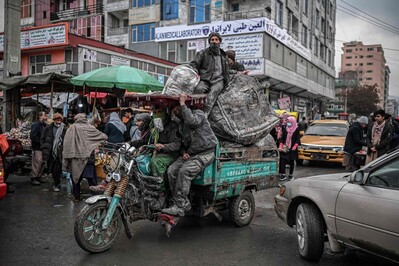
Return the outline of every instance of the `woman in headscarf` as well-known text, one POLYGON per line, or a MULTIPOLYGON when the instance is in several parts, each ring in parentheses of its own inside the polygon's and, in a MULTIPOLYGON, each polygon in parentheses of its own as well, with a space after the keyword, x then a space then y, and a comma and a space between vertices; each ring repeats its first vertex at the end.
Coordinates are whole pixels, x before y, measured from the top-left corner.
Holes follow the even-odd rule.
POLYGON ((110 119, 106 126, 105 127, 104 132, 108 137, 108 142, 113 143, 123 143, 124 141, 124 134, 126 130, 126 126, 125 125, 121 120, 116 112, 112 112, 110 115, 110 119))
POLYGON ((98 147, 100 143, 107 140, 107 135, 101 132, 89 123, 84 113, 80 113, 74 117, 75 123, 71 125, 66 132, 64 139, 63 150, 63 169, 72 174, 72 192, 74 197, 74 201, 80 201, 80 183, 83 178, 87 178, 89 185, 96 185, 93 157, 94 150, 98 147))
POLYGON ((392 128, 391 124, 385 121, 385 110, 376 110, 373 117, 375 122, 373 122, 372 126, 367 131, 367 139, 368 147, 366 160, 366 164, 370 162, 388 152, 390 148, 390 144, 392 137, 392 128))
POLYGON ((288 164, 290 168, 288 179, 291 180, 294 180, 293 173, 295 165, 295 162, 298 158, 298 147, 300 144, 300 132, 295 117, 289 116, 286 121, 287 121, 286 126, 282 130, 282 136, 279 141, 280 161, 279 169, 280 177, 280 182, 286 179, 285 169, 288 164))

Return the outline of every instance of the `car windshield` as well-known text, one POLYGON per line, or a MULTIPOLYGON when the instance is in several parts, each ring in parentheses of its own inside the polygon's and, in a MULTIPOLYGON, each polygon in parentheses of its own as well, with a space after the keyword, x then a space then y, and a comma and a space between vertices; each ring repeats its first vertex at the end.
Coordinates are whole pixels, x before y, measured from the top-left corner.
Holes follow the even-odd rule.
POLYGON ((326 136, 338 136, 345 137, 348 131, 348 128, 343 124, 334 124, 332 123, 320 124, 314 123, 316 124, 311 124, 308 128, 305 133, 305 135, 326 136))

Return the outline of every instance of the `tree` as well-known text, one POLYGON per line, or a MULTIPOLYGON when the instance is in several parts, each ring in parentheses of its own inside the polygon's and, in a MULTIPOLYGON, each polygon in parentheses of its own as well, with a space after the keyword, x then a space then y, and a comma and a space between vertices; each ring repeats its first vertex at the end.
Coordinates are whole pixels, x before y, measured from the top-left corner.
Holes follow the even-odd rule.
POLYGON ((363 115, 365 116, 369 116, 369 114, 377 110, 379 101, 378 89, 376 84, 374 85, 365 85, 348 90, 347 95, 347 105, 349 113, 354 113, 359 116, 363 115))

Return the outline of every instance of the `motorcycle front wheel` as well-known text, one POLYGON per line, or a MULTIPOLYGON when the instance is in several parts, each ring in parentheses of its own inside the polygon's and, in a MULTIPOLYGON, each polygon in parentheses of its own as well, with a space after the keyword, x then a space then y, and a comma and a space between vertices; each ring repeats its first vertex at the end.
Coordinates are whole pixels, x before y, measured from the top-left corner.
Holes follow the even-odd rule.
POLYGON ((91 253, 98 253, 106 251, 114 245, 119 236, 121 228, 123 225, 120 210, 117 208, 107 229, 102 229, 102 224, 107 212, 107 207, 108 205, 106 201, 102 201, 89 205, 85 206, 78 215, 75 221, 74 232, 75 238, 79 246, 84 250, 91 253))

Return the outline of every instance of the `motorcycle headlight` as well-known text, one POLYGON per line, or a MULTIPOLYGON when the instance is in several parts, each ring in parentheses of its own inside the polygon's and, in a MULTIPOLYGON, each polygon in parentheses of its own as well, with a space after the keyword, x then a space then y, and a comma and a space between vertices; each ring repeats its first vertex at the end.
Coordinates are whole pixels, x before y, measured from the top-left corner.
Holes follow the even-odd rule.
POLYGON ((109 160, 108 166, 110 171, 116 171, 118 168, 120 164, 120 154, 115 153, 110 155, 109 160))

